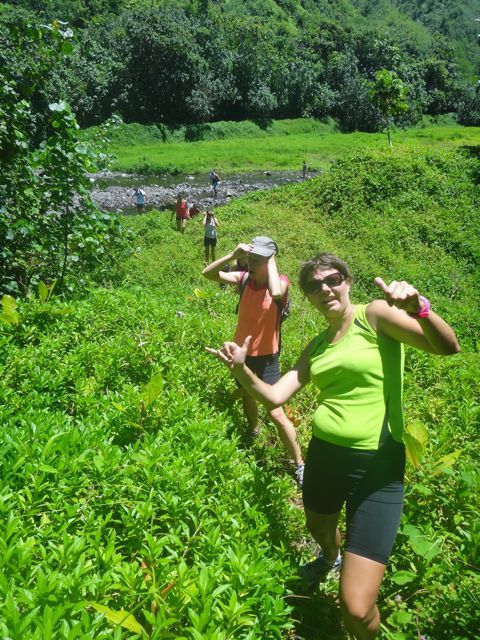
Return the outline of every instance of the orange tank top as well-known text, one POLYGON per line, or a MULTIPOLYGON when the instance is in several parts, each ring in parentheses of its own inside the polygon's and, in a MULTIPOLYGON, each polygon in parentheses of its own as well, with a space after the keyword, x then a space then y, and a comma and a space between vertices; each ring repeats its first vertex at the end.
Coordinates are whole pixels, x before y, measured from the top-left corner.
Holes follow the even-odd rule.
MULTIPOLYGON (((278 352, 279 342, 279 311, 277 303, 271 296, 267 284, 258 286, 249 278, 240 299, 238 315, 238 321, 235 333, 234 341, 241 346, 247 336, 251 334, 252 338, 249 346, 248 355, 255 356, 271 355, 278 352)), ((287 276, 280 275, 280 280, 289 283, 287 276)))

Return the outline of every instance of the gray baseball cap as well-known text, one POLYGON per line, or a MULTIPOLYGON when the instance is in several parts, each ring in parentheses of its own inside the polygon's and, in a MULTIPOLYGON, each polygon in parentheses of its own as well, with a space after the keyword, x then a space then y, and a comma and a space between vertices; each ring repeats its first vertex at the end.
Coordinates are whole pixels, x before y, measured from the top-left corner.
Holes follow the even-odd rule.
POLYGON ((265 236, 258 236, 252 239, 253 248, 251 252, 252 254, 260 256, 267 258, 270 258, 274 253, 278 251, 278 247, 276 243, 270 238, 265 236))

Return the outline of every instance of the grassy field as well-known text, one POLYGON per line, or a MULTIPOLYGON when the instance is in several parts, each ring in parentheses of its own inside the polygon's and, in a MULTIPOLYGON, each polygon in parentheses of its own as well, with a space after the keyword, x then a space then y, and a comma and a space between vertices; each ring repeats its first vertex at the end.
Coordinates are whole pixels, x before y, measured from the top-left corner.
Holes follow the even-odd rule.
MULTIPOLYGON (((243 128, 239 127, 227 131, 225 139, 203 140, 189 142, 149 143, 147 137, 144 144, 135 144, 136 137, 130 138, 128 144, 113 144, 110 150, 116 158, 113 166, 114 170, 147 174, 168 173, 207 173, 213 166, 223 175, 255 170, 300 170, 304 159, 311 170, 327 169, 333 162, 359 150, 386 148, 387 144, 386 134, 380 133, 343 133, 333 130, 332 124, 324 124, 301 120, 292 121, 264 130, 258 127, 243 128)), ((421 128, 402 130, 393 133, 393 146, 412 151, 433 148, 442 149, 480 145, 480 128, 451 125, 430 125, 421 128)))
MULTIPOLYGON (((0 334, 1 434, 0 512, 2 518, 0 590, 0 637, 18 640, 111 640, 291 640, 295 635, 305 640, 347 640, 338 615, 336 580, 331 580, 314 593, 304 593, 294 576, 299 563, 311 558, 314 548, 305 530, 291 464, 262 413, 262 433, 253 446, 247 446, 245 421, 238 406, 230 404, 227 394, 236 387, 224 368, 204 352, 204 345, 218 345, 233 333, 237 295, 203 279, 203 230, 200 220, 189 221, 185 235, 178 235, 164 211, 124 219, 136 235, 121 287, 107 283, 72 301, 27 299, 19 304, 20 324, 3 326, 0 334)), ((426 430, 426 445, 419 465, 408 465, 406 509, 380 598, 385 640, 409 640, 423 636, 436 640, 470 640, 478 636, 480 533, 478 522, 480 475, 478 470, 480 282, 478 160, 450 151, 410 152, 399 149, 358 155, 335 164, 326 174, 302 184, 251 194, 216 211, 221 222, 218 255, 259 233, 273 235, 279 244, 279 266, 292 279, 292 316, 284 325, 282 367, 291 365, 300 349, 323 325, 295 286, 299 262, 322 248, 336 251, 350 263, 355 275, 352 301, 362 303, 377 295, 374 276, 406 278, 417 286, 457 331, 463 352, 452 358, 440 358, 406 349, 405 406, 407 423, 426 430)), ((290 403, 302 448, 308 442, 317 393, 310 385, 290 403)))

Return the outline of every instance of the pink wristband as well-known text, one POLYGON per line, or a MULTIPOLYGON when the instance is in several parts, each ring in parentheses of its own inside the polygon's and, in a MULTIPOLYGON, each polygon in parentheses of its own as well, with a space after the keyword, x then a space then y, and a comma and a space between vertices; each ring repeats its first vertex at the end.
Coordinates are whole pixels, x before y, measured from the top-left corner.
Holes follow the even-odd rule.
POLYGON ((423 305, 421 309, 417 312, 412 313, 408 313, 409 316, 415 318, 425 318, 429 316, 429 313, 431 308, 430 301, 426 298, 424 296, 420 296, 420 301, 421 301, 423 305))

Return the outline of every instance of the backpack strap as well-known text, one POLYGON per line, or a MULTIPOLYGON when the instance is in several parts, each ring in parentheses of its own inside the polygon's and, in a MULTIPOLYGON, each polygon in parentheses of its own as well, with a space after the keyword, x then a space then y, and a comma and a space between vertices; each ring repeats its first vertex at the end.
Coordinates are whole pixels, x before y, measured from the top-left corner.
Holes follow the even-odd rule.
MULTIPOLYGON (((288 305, 288 297, 285 305, 280 297, 274 300, 277 306, 278 310, 278 354, 281 350, 282 334, 282 326, 284 318, 285 317, 284 312, 288 305)), ((288 295, 288 289, 287 291, 287 297, 288 295)))

